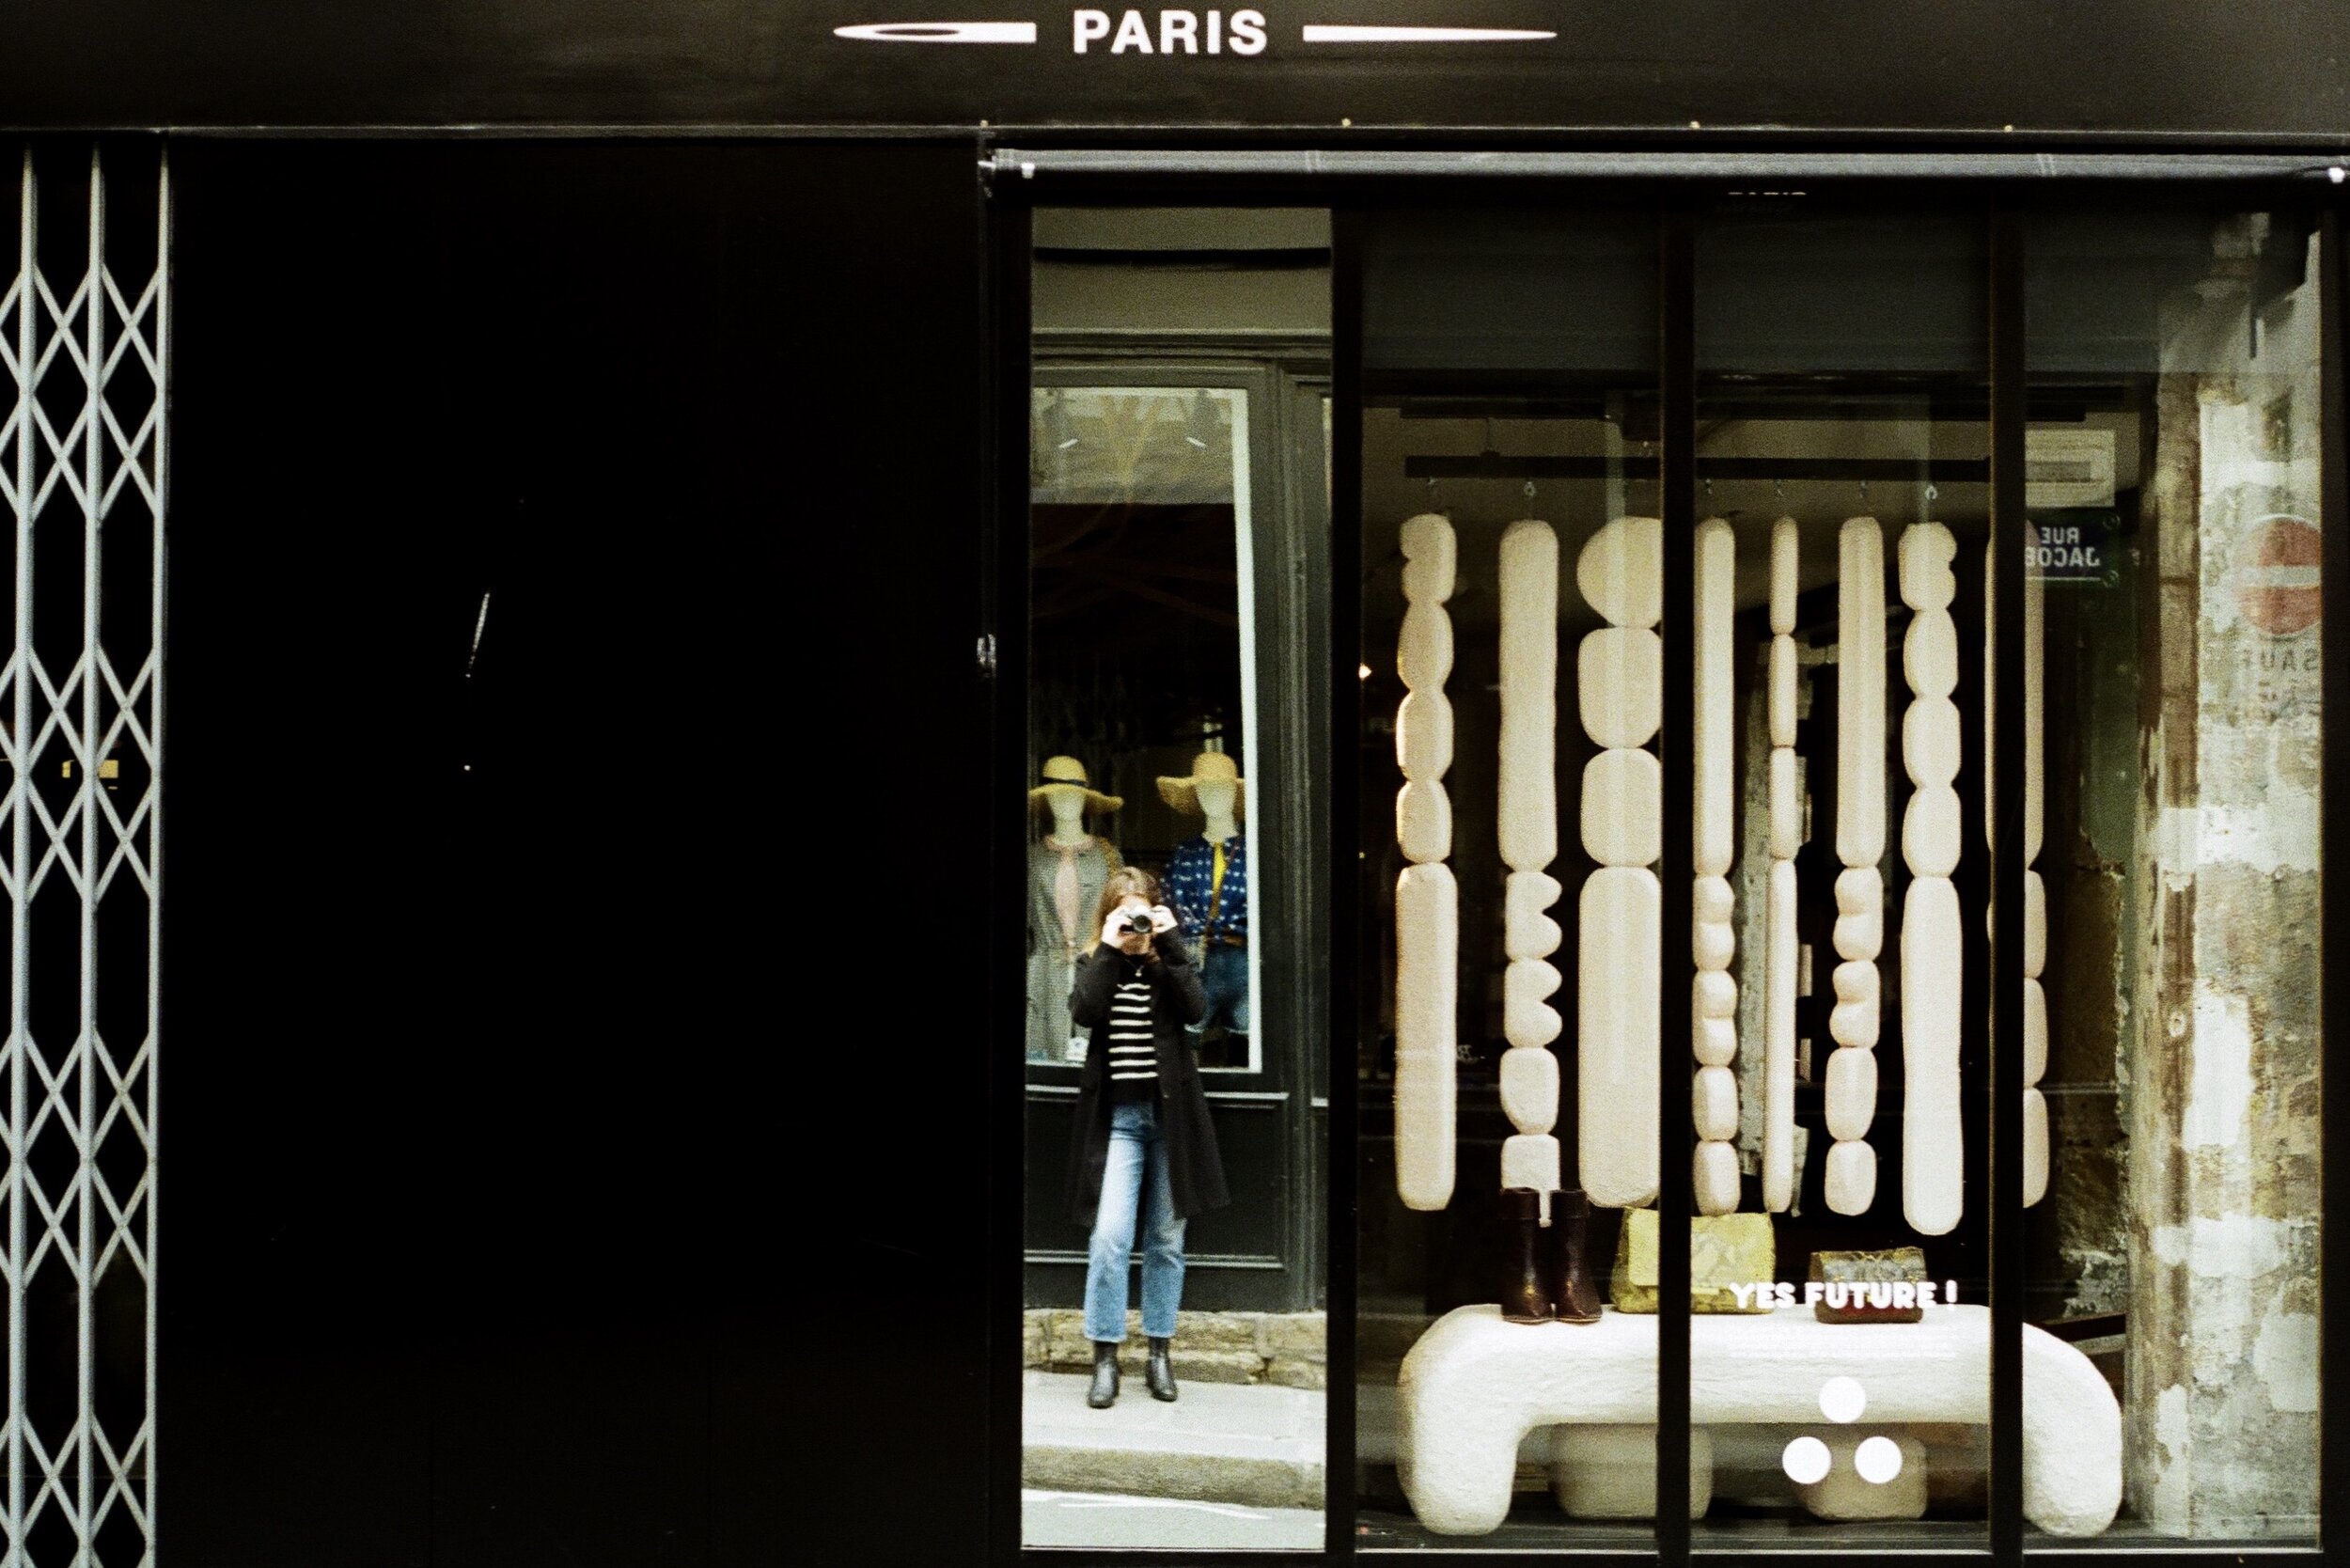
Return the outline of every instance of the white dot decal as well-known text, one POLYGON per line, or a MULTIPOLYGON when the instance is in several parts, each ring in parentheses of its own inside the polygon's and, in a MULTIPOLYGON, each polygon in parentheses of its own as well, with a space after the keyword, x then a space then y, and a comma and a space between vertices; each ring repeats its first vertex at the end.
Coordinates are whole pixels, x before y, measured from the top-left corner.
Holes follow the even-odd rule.
POLYGON ((1865 1481, 1877 1484, 1888 1482, 1900 1474, 1904 1463, 1900 1446, 1892 1437, 1875 1435, 1862 1441, 1855 1452, 1854 1463, 1856 1470, 1865 1481))
POLYGON ((1792 1480, 1801 1486, 1816 1483, 1827 1475, 1831 1462, 1830 1450, 1820 1438, 1803 1435, 1790 1441, 1782 1451, 1782 1469, 1792 1480))
POLYGON ((1827 1379, 1822 1388, 1819 1403, 1824 1415, 1830 1420, 1840 1423, 1850 1423, 1858 1419, 1866 1408, 1866 1392, 1856 1379, 1840 1375, 1827 1379))

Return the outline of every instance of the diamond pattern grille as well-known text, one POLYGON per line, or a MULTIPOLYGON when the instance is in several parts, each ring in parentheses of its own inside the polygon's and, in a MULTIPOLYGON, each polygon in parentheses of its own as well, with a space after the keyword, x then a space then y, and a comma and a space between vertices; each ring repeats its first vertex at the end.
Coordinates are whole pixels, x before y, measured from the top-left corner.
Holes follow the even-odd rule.
POLYGON ((8 788, 0 808, 0 890, 7 894, 8 1023, 1 1060, 0 1280, 7 1288, 4 1568, 132 1568, 153 1562, 155 1072, 160 809, 168 172, 155 149, 112 149, 67 157, 26 149, 18 167, 15 255, 0 259, 0 522, 9 532, 0 561, 12 585, 12 636, 0 675, 0 749, 8 788))

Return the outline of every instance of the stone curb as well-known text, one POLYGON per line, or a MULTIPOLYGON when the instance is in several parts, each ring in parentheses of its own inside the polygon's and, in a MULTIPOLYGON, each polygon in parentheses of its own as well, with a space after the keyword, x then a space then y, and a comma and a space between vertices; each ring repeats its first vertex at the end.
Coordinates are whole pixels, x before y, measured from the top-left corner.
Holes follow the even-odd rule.
POLYGON ((1320 1509, 1324 1506, 1324 1466, 1317 1463, 1218 1454, 1145 1451, 1030 1444, 1023 1449, 1023 1485, 1033 1488, 1175 1498, 1270 1507, 1320 1509))

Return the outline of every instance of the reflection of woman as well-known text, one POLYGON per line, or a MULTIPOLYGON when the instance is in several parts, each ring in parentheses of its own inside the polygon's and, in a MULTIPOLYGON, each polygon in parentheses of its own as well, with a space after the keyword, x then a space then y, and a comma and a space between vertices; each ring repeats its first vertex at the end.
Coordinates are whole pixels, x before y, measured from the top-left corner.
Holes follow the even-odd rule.
POLYGON ((1077 960, 1070 1008, 1075 1023, 1092 1031, 1083 1069, 1069 1173, 1069 1199, 1075 1220, 1091 1227, 1084 1322, 1096 1354, 1089 1404, 1105 1408, 1119 1393, 1117 1349, 1125 1337, 1129 1264, 1139 1224, 1142 1240, 1142 1326, 1149 1344, 1147 1381, 1153 1397, 1170 1402, 1178 1396, 1168 1354, 1183 1289, 1184 1225, 1190 1215, 1230 1201, 1189 1026, 1204 1015, 1204 996, 1197 970, 1151 873, 1131 866, 1109 874, 1099 904, 1100 943, 1077 960))

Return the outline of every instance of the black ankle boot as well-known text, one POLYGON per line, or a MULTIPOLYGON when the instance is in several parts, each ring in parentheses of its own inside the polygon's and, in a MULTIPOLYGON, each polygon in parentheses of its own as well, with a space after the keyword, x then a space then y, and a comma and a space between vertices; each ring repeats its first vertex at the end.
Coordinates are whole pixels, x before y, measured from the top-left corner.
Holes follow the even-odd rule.
POLYGON ((1153 1398, 1163 1402, 1174 1402, 1178 1397, 1178 1389, 1171 1367, 1169 1339, 1152 1338, 1149 1341, 1149 1349, 1146 1369, 1147 1385, 1153 1398))
POLYGON ((1552 1223, 1547 1235, 1546 1276, 1551 1287, 1558 1320, 1584 1325, 1600 1321, 1602 1295, 1592 1274, 1587 1247, 1590 1208, 1587 1195, 1581 1189, 1569 1189, 1550 1194, 1552 1223))
POLYGON ((1504 1187, 1499 1203, 1502 1232, 1502 1251, 1499 1282, 1500 1311, 1506 1323, 1529 1324, 1553 1320, 1554 1303, 1541 1263, 1541 1194, 1533 1188, 1504 1187))
POLYGON ((1119 1344, 1112 1341, 1094 1341, 1094 1359, 1092 1378, 1088 1397, 1089 1406, 1097 1409, 1106 1408, 1114 1403, 1120 1390, 1119 1344))

